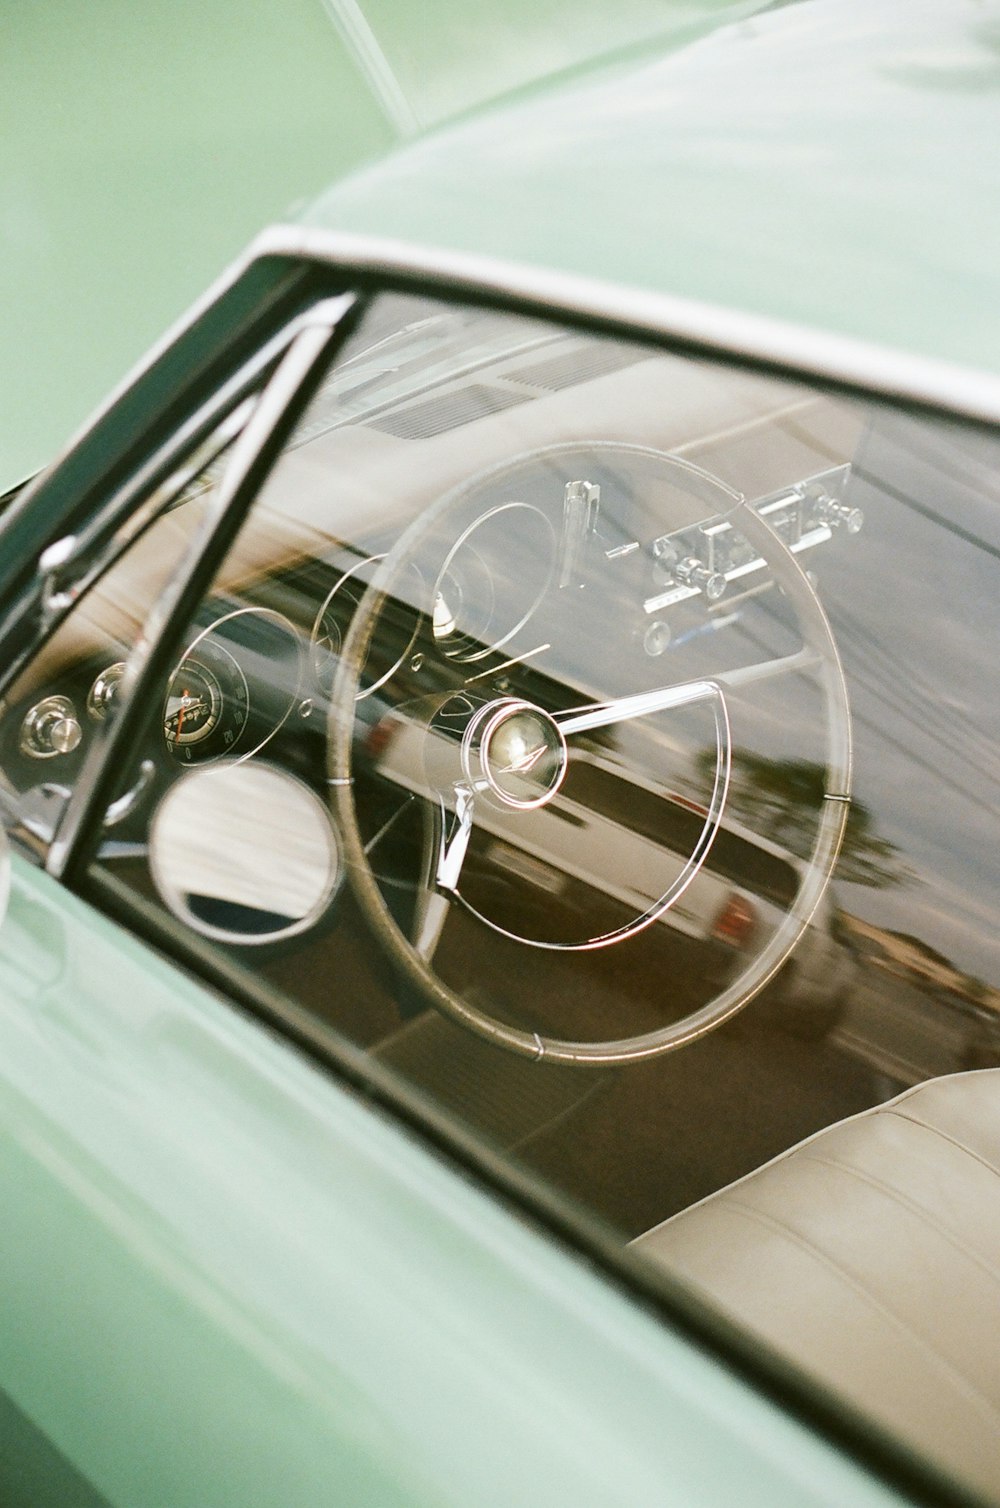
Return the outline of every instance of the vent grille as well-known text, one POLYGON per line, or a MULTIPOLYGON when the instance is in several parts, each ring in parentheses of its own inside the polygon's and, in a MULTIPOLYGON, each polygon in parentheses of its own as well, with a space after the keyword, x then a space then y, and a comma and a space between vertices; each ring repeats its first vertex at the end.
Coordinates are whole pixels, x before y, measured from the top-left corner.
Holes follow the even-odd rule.
POLYGON ((473 421, 508 409, 530 400, 533 395, 480 384, 456 390, 415 405, 379 416, 368 421, 370 427, 403 439, 413 440, 431 438, 473 421))
POLYGON ((504 372, 506 380, 518 381, 551 391, 556 391, 621 370, 646 358, 646 353, 612 344, 601 346, 583 346, 540 362, 504 372))

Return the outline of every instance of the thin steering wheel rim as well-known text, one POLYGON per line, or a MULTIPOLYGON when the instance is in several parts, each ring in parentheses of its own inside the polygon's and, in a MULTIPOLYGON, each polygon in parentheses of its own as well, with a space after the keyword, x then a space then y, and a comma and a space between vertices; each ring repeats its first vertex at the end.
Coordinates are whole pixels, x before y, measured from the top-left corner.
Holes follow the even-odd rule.
POLYGON ((352 889, 378 941, 406 979, 436 1008, 486 1040, 526 1058, 585 1066, 613 1066, 640 1061, 676 1050, 702 1037, 742 1010, 776 974, 809 924, 825 892, 842 842, 850 804, 852 761, 850 722, 845 678, 829 622, 817 596, 791 552, 767 523, 737 494, 699 467, 655 448, 611 441, 578 441, 537 448, 474 477, 448 493, 410 525, 387 556, 360 603, 345 640, 331 700, 328 745, 329 784, 352 889), (351 756, 357 682, 389 587, 417 544, 448 511, 503 476, 531 462, 585 449, 650 458, 681 470, 702 488, 707 484, 732 503, 726 515, 757 548, 795 610, 803 641, 816 657, 817 678, 822 689, 826 730, 826 783, 811 851, 800 863, 800 882, 795 898, 764 948, 735 979, 704 1005, 680 1019, 636 1036, 600 1041, 559 1039, 510 1025, 463 998, 440 979, 394 919, 367 858, 357 816, 351 756))

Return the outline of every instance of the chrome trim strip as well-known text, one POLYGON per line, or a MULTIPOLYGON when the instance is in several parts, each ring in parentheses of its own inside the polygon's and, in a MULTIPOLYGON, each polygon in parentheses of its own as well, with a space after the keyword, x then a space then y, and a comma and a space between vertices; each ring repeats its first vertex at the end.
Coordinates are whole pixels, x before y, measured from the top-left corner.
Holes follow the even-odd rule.
MULTIPOLYGON (((32 657, 57 630, 79 597, 97 583, 123 552, 171 506, 191 476, 234 439, 254 405, 253 386, 260 381, 268 365, 276 362, 289 342, 283 337, 263 349, 263 359, 249 363, 177 428, 166 444, 155 451, 132 477, 112 494, 107 503, 93 514, 85 532, 56 542, 67 547, 67 556, 51 580, 67 586, 57 599, 45 603, 49 586, 44 579, 45 551, 39 559, 38 588, 34 595, 40 607, 37 629, 25 646, 0 667, 0 695, 6 691, 32 657), (146 500, 135 505, 145 492, 146 500), (197 448, 191 461, 192 446, 197 448)), ((7 636, 11 621, 0 615, 0 638, 7 636)))
POLYGON ((1000 422, 1000 376, 985 371, 743 311, 656 292, 631 289, 585 277, 474 254, 443 250, 388 238, 282 223, 263 232, 249 247, 244 264, 268 256, 301 258, 363 276, 422 282, 439 292, 508 300, 535 307, 539 313, 628 326, 635 335, 646 334, 744 364, 783 369, 808 378, 991 423, 1000 422))

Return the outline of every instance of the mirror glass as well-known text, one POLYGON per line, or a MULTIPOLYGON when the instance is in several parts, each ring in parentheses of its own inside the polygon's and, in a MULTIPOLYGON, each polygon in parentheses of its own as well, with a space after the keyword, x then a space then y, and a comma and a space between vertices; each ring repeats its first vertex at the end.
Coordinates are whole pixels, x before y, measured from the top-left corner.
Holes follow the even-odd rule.
POLYGON ((296 778, 270 765, 243 762, 202 767, 185 775, 172 786, 156 812, 150 836, 151 869, 157 890, 171 912, 206 936, 241 944, 264 944, 304 930, 320 916, 336 889, 341 869, 339 849, 329 818, 317 797, 296 778))

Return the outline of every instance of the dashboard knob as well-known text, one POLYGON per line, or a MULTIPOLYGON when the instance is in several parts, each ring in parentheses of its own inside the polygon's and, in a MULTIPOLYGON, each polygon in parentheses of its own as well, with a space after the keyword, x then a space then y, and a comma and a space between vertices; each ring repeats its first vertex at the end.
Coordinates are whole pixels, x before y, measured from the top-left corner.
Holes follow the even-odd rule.
POLYGON ((864 522, 863 511, 825 495, 819 500, 816 511, 818 520, 832 528, 845 527, 848 534, 857 534, 862 529, 864 522))
POLYGON ((29 710, 22 722, 20 740, 21 751, 31 757, 43 759, 71 753, 79 746, 82 736, 82 729, 72 702, 61 696, 52 696, 42 700, 29 710))
POLYGON ((676 580, 685 585, 702 590, 708 602, 718 601, 725 592, 727 583, 725 575, 712 569, 704 564, 693 555, 680 561, 674 568, 673 574, 676 580))
POLYGON ((68 754, 78 747, 82 736, 81 723, 73 716, 66 716, 53 718, 45 725, 43 736, 55 754, 68 754))
POLYGON ((87 710, 91 717, 101 721, 106 719, 118 693, 125 670, 125 663, 121 661, 108 666, 97 676, 90 689, 87 699, 87 710))

